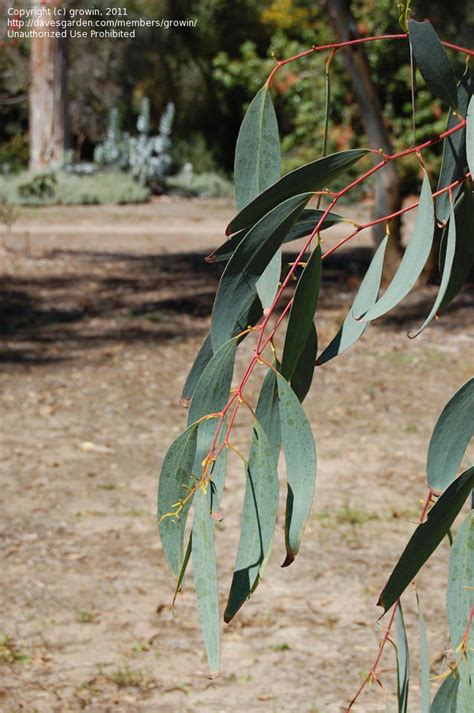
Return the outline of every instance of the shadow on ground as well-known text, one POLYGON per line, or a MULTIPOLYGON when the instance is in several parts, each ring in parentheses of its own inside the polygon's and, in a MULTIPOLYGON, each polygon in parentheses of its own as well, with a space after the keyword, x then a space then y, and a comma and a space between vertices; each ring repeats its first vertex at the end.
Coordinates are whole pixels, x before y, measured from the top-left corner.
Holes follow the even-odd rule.
MULTIPOLYGON (((209 317, 222 266, 207 264, 202 253, 179 253, 152 256, 82 251, 55 250, 43 254, 40 260, 26 259, 21 270, 5 277, 0 290, 0 326, 2 341, 0 348, 0 362, 18 364, 43 364, 77 358, 81 352, 119 343, 125 344, 139 341, 153 343, 202 334, 209 317)), ((324 284, 320 300, 324 310, 348 308, 357 286, 369 263, 371 252, 368 248, 353 248, 331 256, 325 265, 324 284)), ((431 284, 421 289, 382 322, 385 328, 408 329, 420 322, 430 310, 437 287, 431 284)), ((474 303, 472 295, 465 294, 450 307, 450 319, 444 320, 446 328, 457 327, 464 318, 465 310, 474 303)))

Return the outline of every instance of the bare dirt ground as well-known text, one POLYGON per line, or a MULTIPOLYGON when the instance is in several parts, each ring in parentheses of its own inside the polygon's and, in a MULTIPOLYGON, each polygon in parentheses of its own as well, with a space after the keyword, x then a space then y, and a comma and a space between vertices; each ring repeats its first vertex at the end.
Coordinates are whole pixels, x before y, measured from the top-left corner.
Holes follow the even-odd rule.
MULTIPOLYGON (((314 512, 299 556, 292 566, 283 570, 282 518, 265 580, 231 625, 224 627, 222 672, 216 680, 208 680, 190 576, 173 616, 171 605, 173 584, 163 561, 154 514, 157 478, 164 452, 186 421, 178 398, 189 366, 207 327, 220 267, 204 263, 205 252, 219 244, 232 207, 225 202, 160 200, 146 206, 25 210, 11 233, 2 236, 8 247, 1 290, 2 525, 2 592, 0 606, 0 709, 5 712, 134 711, 173 713, 242 713, 335 713, 344 709, 377 652, 377 596, 414 527, 426 491, 424 479, 426 452, 431 430, 445 401, 473 372, 472 293, 460 297, 445 316, 416 340, 408 340, 405 333, 429 311, 437 286, 423 287, 390 317, 371 327, 362 341, 347 354, 318 370, 306 406, 317 439, 319 468, 314 512)), ((335 254, 326 266, 318 323, 320 342, 323 347, 338 328, 369 257, 367 237, 335 254)), ((433 674, 437 674, 448 641, 443 608, 448 548, 445 544, 417 581, 429 629, 433 674)), ((239 462, 231 462, 218 539, 223 601, 229 586, 237 538, 243 478, 239 462)), ((414 594, 405 596, 413 664, 410 711, 418 711, 417 638, 414 594)), ((387 710, 383 692, 375 685, 354 709, 360 713, 387 710)), ((390 691, 396 664, 388 649, 380 675, 390 691)), ((248 339, 236 367, 239 374, 251 345, 248 339)), ((245 426, 237 426, 237 439, 245 443, 245 426)))

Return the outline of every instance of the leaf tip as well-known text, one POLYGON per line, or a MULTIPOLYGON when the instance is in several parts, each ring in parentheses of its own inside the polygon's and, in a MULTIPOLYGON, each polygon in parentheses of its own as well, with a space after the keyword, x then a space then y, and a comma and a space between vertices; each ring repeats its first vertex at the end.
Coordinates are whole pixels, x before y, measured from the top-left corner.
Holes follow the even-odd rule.
POLYGON ((295 555, 292 552, 288 551, 285 559, 281 566, 283 568, 290 566, 295 559, 295 555))
POLYGON ((205 260, 206 262, 211 264, 217 262, 217 259, 215 255, 215 252, 213 252, 211 253, 205 257, 205 260))

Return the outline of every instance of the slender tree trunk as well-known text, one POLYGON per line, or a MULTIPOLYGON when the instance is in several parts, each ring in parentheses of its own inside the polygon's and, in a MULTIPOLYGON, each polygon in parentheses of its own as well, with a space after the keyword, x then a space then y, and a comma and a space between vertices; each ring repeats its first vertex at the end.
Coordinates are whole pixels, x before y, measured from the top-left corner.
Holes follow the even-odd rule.
MULTIPOLYGON (((30 171, 38 171, 50 165, 55 166, 60 165, 63 159, 65 149, 68 145, 69 134, 67 98, 67 38, 46 37, 32 38, 31 53, 31 80, 29 96, 30 171)), ((46 7, 38 0, 33 0, 32 7, 46 7)), ((42 16, 43 21, 47 22, 47 16, 42 16)), ((57 31, 58 27, 50 28, 57 31)))
MULTIPOLYGON (((359 107, 362 121, 371 148, 381 149, 386 153, 393 153, 390 137, 384 122, 382 110, 377 91, 371 79, 370 68, 363 45, 356 45, 344 49, 341 54, 350 77, 355 97, 359 107)), ((400 182, 394 161, 390 162, 376 174, 375 219, 398 211, 401 207, 400 182)), ((325 0, 325 4, 338 41, 346 41, 359 37, 354 16, 351 9, 350 0, 325 0)), ((385 279, 391 277, 398 265, 402 251, 400 235, 400 217, 390 221, 390 231, 391 237, 387 249, 385 263, 385 279)), ((383 223, 373 227, 373 236, 376 244, 380 243, 385 234, 385 226, 383 223)))

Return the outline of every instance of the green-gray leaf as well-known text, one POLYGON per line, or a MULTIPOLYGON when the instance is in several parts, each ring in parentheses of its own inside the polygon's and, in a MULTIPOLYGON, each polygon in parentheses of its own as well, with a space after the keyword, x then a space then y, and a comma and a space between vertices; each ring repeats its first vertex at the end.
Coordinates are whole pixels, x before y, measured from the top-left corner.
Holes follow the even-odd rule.
POLYGON ((281 274, 282 264, 282 252, 280 247, 278 249, 271 259, 264 271, 256 283, 256 289, 263 309, 266 310, 270 308, 277 293, 281 274))
POLYGON ((220 621, 216 557, 214 539, 214 522, 211 517, 210 502, 210 487, 205 494, 201 488, 196 493, 194 499, 194 519, 192 533, 192 553, 193 571, 199 612, 210 672, 215 675, 218 671, 220 662, 220 621))
POLYGON ((294 295, 287 328, 283 352, 281 372, 285 379, 291 379, 307 342, 313 322, 319 294, 322 272, 321 248, 318 244, 313 251, 298 281, 294 295))
MULTIPOLYGON (((465 175, 468 169, 466 154, 466 130, 464 126, 453 134, 445 138, 443 145, 443 154, 437 190, 441 190, 465 175)), ((470 66, 467 67, 457 86, 458 104, 458 113, 451 109, 449 112, 446 130, 450 130, 459 123, 459 117, 466 118, 469 100, 472 94, 472 76, 470 66)), ((447 220, 450 210, 450 200, 448 191, 436 197, 436 211, 438 220, 443 221, 447 220)), ((456 198, 461 186, 453 188, 453 198, 456 198)))
POLYGON ((193 483, 192 472, 196 449, 197 435, 197 427, 193 425, 179 435, 169 448, 165 456, 160 474, 158 492, 158 507, 157 511, 160 535, 164 553, 167 561, 173 574, 178 577, 183 558, 183 540, 187 514, 191 503, 190 501, 185 505, 178 518, 173 516, 163 517, 169 513, 174 512, 179 501, 184 499, 193 483))
POLYGON ((421 326, 416 330, 410 332, 409 336, 413 338, 419 335, 430 323, 434 318, 438 312, 445 296, 450 283, 456 248, 456 224, 453 206, 451 206, 451 214, 449 222, 442 277, 437 296, 430 312, 421 326))
POLYGON ((407 713, 408 707, 409 680, 410 670, 408 643, 401 602, 400 602, 395 615, 396 628, 397 632, 397 687, 398 713, 407 713))
POLYGON ((314 374, 317 350, 317 334, 315 325, 312 323, 307 340, 294 371, 290 383, 292 388, 301 403, 303 402, 311 386, 314 374))
MULTIPOLYGON (((465 186, 465 189, 456 202, 454 209, 456 228, 456 249, 448 286, 445 291, 444 296, 438 311, 445 309, 463 288, 474 264, 474 241, 472 237, 474 234, 474 201, 472 192, 470 186, 465 186)), ((443 234, 440 250, 444 253, 445 238, 443 234)), ((445 232, 446 234, 449 229, 449 225, 445 232)), ((444 263, 444 254, 441 262, 444 263)))
POLYGON ((431 24, 428 20, 420 22, 411 19, 408 23, 410 41, 418 68, 432 93, 453 108, 457 108, 457 93, 456 82, 452 68, 445 50, 431 24))
POLYGON ((418 612, 418 623, 420 646, 421 674, 421 704, 420 713, 429 713, 430 709, 430 668, 429 649, 425 622, 419 596, 417 591, 416 595, 418 612))
POLYGON ((470 100, 467 113, 466 142, 466 149, 467 161, 471 176, 474 176, 474 95, 470 100))
POLYGON ((264 429, 257 421, 254 426, 253 435, 246 472, 246 485, 241 522, 240 540, 228 602, 223 619, 228 622, 233 618, 254 589, 262 564, 268 556, 272 541, 278 507, 279 494, 278 475, 273 451, 264 429))
MULTIPOLYGON (((188 406, 194 394, 195 389, 204 370, 207 366, 213 355, 212 343, 210 333, 205 338, 201 346, 189 373, 184 386, 181 399, 184 406, 188 406)), ((254 326, 258 321, 262 314, 261 306, 257 297, 250 304, 246 304, 237 319, 234 330, 231 336, 233 337, 238 335, 250 326, 254 326)), ((239 342, 246 336, 239 337, 239 342)))
POLYGON ((257 403, 256 410, 257 420, 265 431, 271 446, 274 456, 276 465, 278 462, 280 449, 281 447, 281 433, 279 411, 279 402, 276 375, 273 369, 269 369, 264 379, 257 403))
POLYGON ((188 413, 188 424, 192 424, 204 416, 221 411, 227 403, 233 374, 235 356, 238 343, 238 338, 231 338, 218 349, 205 368, 197 384, 188 413))
POLYGON ((387 611, 398 599, 440 543, 450 528, 469 495, 474 483, 474 467, 471 467, 455 480, 439 498, 429 513, 426 521, 418 526, 409 541, 381 594, 378 603, 387 611))
POLYGON ((212 342, 214 351, 231 336, 235 322, 244 305, 252 302, 256 292, 256 282, 281 244, 290 227, 295 223, 312 194, 307 193, 302 195, 293 196, 279 205, 262 218, 248 233, 245 238, 238 246, 223 272, 214 303, 211 330, 212 342))
POLYGON ((288 488, 286 506, 285 536, 287 555, 283 566, 291 564, 298 552, 301 542, 304 529, 311 510, 314 494, 316 471, 316 450, 312 431, 309 423, 297 397, 287 382, 282 376, 278 375, 277 380, 280 405, 280 415, 282 442, 287 471, 288 488))
POLYGON ((420 198, 414 232, 395 275, 386 290, 377 302, 364 313, 354 311, 354 317, 357 319, 361 318, 365 321, 372 321, 389 311, 405 298, 414 286, 420 275, 429 257, 432 245, 435 225, 434 206, 429 180, 425 172, 420 198))
POLYGON ((456 702, 459 684, 459 680, 458 676, 451 674, 443 682, 438 690, 431 706, 430 713, 457 713, 456 702))
MULTIPOLYGON (((292 226, 283 240, 283 245, 306 236, 310 234, 318 223, 323 214, 323 210, 311 209, 305 209, 296 223, 292 226)), ((206 260, 211 263, 229 260, 232 256, 239 244, 247 234, 251 228, 246 228, 233 235, 207 257, 206 260)), ((343 217, 333 213, 328 213, 319 230, 322 231, 345 220, 343 217)))
MULTIPOLYGON (((449 574, 447 592, 447 616, 453 649, 457 649, 461 643, 466 629, 471 610, 474 605, 474 511, 471 510, 461 525, 454 540, 450 554, 449 574)), ((469 646, 472 650, 474 646, 474 632, 471 627, 469 646)))
POLYGON ((353 312, 359 314, 366 313, 377 300, 383 271, 383 262, 388 239, 387 235, 380 244, 362 281, 352 307, 347 315, 341 328, 335 337, 318 358, 317 365, 322 365, 350 348, 365 332, 368 327, 369 323, 354 319, 353 312))
POLYGON ((243 209, 238 214, 231 222, 226 230, 226 234, 230 235, 256 223, 266 214, 287 199, 306 192, 313 192, 324 189, 336 178, 342 174, 351 166, 369 152, 365 149, 354 149, 333 154, 303 166, 287 174, 262 193, 243 209))
POLYGON ((249 106, 242 122, 236 144, 234 168, 235 187, 237 208, 241 210, 258 195, 274 183, 280 178, 280 167, 281 161, 278 125, 276 115, 267 85, 263 86, 255 96, 249 106))
POLYGON ((434 428, 429 445, 427 463, 427 477, 429 486, 432 490, 439 491, 443 490, 455 479, 467 447, 474 433, 474 378, 471 378, 455 393, 443 409, 434 428))

